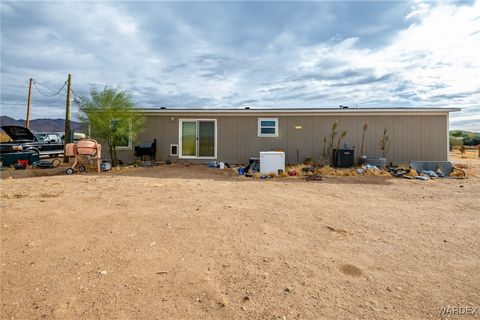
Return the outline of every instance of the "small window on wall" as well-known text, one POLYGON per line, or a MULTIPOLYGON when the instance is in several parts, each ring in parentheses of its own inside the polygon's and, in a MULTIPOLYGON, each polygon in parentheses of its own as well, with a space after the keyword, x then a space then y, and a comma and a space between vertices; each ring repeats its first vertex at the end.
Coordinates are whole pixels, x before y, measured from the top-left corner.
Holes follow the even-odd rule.
POLYGON ((116 149, 120 150, 123 149, 128 150, 132 149, 132 140, 130 135, 128 134, 124 134, 126 135, 122 135, 118 138, 116 146, 116 149))
POLYGON ((111 121, 111 126, 112 132, 116 133, 117 137, 115 143, 115 148, 118 150, 131 150, 132 148, 132 138, 130 133, 131 129, 131 123, 120 123, 119 119, 115 119, 111 121), (122 130, 124 133, 122 134, 118 134, 118 130, 122 130), (128 126, 128 128, 125 127, 128 126))
POLYGON ((278 118, 258 118, 258 137, 278 137, 278 118))

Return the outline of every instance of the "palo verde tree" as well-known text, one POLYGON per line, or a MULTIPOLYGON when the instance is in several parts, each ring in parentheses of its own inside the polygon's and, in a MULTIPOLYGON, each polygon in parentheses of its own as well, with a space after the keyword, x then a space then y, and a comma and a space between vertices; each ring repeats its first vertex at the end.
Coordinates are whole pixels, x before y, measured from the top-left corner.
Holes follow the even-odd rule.
POLYGON ((91 136, 100 139, 105 142, 108 146, 111 162, 114 167, 118 164, 117 151, 117 147, 125 145, 134 140, 142 127, 144 123, 144 119, 135 109, 135 105, 129 92, 109 87, 105 87, 101 92, 94 87, 90 91, 90 98, 86 97, 82 97, 80 107, 81 114, 80 117, 82 122, 89 126, 91 136))

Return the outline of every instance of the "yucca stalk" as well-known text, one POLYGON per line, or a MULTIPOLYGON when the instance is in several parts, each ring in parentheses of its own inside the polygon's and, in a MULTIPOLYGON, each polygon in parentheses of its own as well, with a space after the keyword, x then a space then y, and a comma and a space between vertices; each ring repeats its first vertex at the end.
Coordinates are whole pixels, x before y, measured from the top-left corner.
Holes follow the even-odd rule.
POLYGON ((391 144, 391 141, 388 135, 387 130, 385 127, 384 132, 382 138, 379 145, 382 153, 382 157, 385 158, 391 144))
POLYGON ((337 151, 340 147, 341 142, 346 135, 347 135, 347 131, 346 130, 342 132, 341 131, 340 137, 338 139, 336 147, 336 149, 337 151))
POLYGON ((324 162, 326 159, 326 151, 327 139, 325 136, 323 139, 324 144, 323 145, 323 151, 322 156, 324 162))
POLYGON ((368 122, 365 122, 364 126, 363 127, 362 140, 360 152, 360 157, 363 157, 364 155, 364 145, 366 132, 368 128, 368 122))
POLYGON ((336 120, 332 125, 329 145, 327 151, 327 161, 330 162, 332 150, 333 148, 334 140, 335 136, 339 133, 337 131, 338 123, 336 120))

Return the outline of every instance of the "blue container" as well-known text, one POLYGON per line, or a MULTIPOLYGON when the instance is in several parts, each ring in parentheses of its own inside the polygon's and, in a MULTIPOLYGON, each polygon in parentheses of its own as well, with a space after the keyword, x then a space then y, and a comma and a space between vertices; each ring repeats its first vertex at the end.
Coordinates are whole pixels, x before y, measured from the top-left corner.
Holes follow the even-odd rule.
POLYGON ((245 169, 242 167, 241 166, 238 170, 239 175, 244 175, 245 173, 245 169))
POLYGON ((104 171, 109 171, 111 168, 111 163, 108 161, 103 161, 100 166, 101 170, 104 171))

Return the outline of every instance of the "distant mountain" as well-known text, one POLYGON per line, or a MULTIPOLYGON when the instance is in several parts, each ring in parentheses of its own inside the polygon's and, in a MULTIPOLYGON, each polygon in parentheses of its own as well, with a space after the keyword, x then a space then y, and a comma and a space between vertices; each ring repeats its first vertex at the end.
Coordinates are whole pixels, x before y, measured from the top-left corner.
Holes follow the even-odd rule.
MULTIPOLYGON (((30 130, 38 132, 64 132, 65 124, 65 119, 50 119, 44 118, 42 119, 38 119, 30 120, 30 130)), ((25 120, 21 119, 20 120, 16 120, 10 117, 6 116, 0 116, 0 122, 1 126, 8 125, 14 125, 25 126, 25 120)), ((75 131, 82 132, 82 126, 80 122, 71 121, 71 129, 75 131)))
POLYGON ((450 140, 450 144, 453 145, 460 145, 475 146, 480 144, 480 133, 461 130, 452 130, 449 132, 450 140))
POLYGON ((462 136, 466 136, 470 134, 476 135, 480 136, 480 132, 467 131, 463 130, 451 130, 449 131, 450 135, 454 136, 458 136, 458 137, 462 136))

